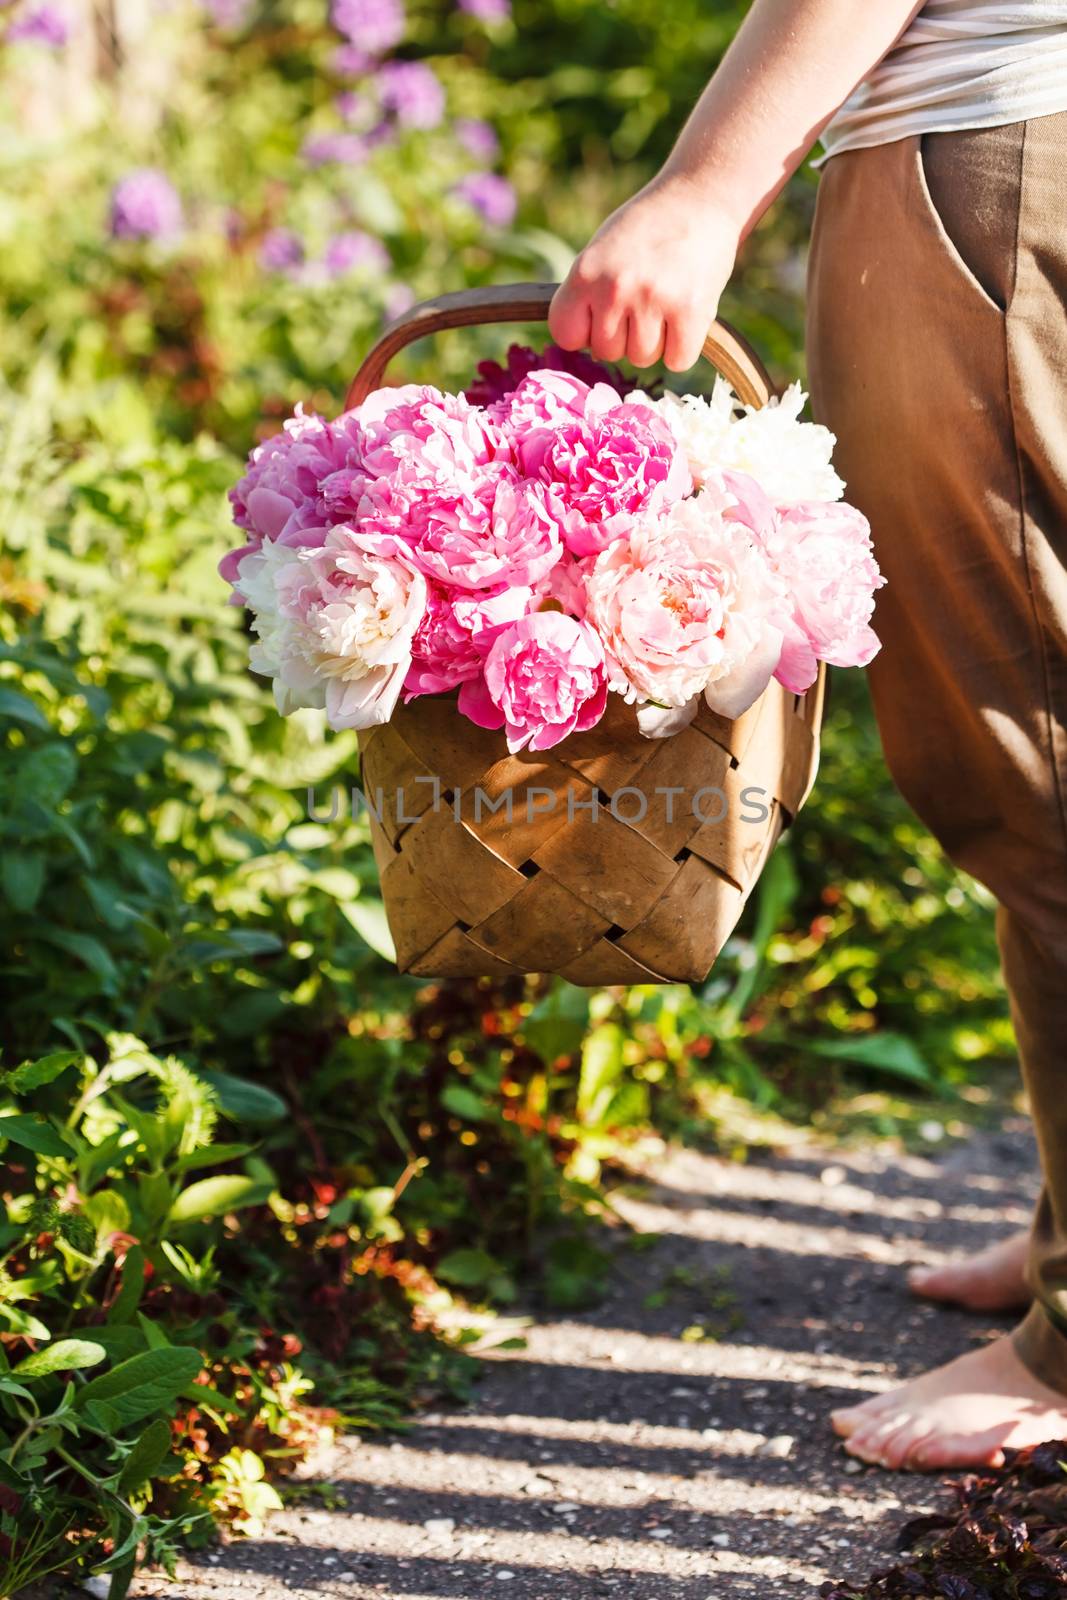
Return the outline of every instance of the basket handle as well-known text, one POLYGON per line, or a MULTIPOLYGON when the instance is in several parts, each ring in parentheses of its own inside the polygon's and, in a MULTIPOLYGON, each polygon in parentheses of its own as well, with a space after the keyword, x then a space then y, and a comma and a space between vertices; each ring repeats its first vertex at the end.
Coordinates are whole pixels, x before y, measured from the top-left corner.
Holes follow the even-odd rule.
MULTIPOLYGON (((415 304, 386 328, 363 361, 347 392, 345 407, 352 410, 382 384, 389 363, 396 354, 413 341, 450 328, 501 322, 544 322, 558 284, 533 282, 487 286, 444 294, 415 304)), ((776 391, 759 357, 737 331, 722 321, 714 322, 705 339, 701 354, 730 384, 742 403, 760 408, 776 391)))

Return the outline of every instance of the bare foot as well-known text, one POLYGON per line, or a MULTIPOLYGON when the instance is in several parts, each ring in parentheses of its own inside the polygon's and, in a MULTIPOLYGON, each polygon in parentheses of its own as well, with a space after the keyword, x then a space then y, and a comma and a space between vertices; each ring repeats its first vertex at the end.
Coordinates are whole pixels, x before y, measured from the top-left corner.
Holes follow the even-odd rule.
POLYGON ((923 1470, 1002 1465, 1004 1447, 1023 1447, 1067 1436, 1067 1396, 1045 1387, 1022 1364, 1009 1337, 1003 1337, 892 1391, 831 1414, 833 1427, 846 1441, 846 1451, 862 1460, 898 1470, 923 1470))
POLYGON ((1016 1310, 1028 1305, 1033 1298, 1025 1277, 1029 1248, 1029 1234, 1024 1230, 988 1247, 977 1254, 938 1266, 914 1268, 908 1275, 908 1285, 916 1295, 933 1300, 957 1304, 976 1311, 1016 1310))

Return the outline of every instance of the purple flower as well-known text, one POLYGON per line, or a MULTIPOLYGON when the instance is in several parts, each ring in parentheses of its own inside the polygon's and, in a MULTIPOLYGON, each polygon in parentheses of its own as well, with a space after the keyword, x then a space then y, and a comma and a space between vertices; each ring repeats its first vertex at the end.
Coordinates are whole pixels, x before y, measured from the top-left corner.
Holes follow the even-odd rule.
POLYGON ((362 76, 370 71, 375 65, 375 59, 357 46, 345 43, 334 50, 331 60, 333 71, 340 77, 353 78, 362 76))
POLYGON ((506 227, 513 221, 517 210, 517 199, 511 184, 503 177, 497 174, 485 172, 468 174, 455 186, 454 193, 482 217, 485 222, 492 226, 506 227))
POLYGON ((342 232, 334 236, 327 245, 322 260, 323 269, 330 278, 340 277, 358 269, 385 271, 390 264, 388 254, 380 241, 363 231, 354 229, 342 232))
POLYGON ((202 4, 215 26, 223 29, 236 30, 244 26, 251 10, 253 0, 202 0, 202 4))
POLYGON ((466 152, 475 159, 490 162, 494 161, 499 153, 499 141, 496 131, 490 123, 482 119, 468 118, 458 118, 454 125, 457 138, 466 152))
POLYGON ((504 20, 510 16, 511 12, 510 0, 458 0, 459 9, 481 21, 492 22, 504 20))
POLYGON ((9 42, 20 42, 36 43, 60 49, 68 42, 70 31, 68 22, 58 7, 52 4, 43 4, 34 7, 10 24, 6 36, 9 42))
POLYGON ((334 132, 312 136, 305 140, 301 150, 302 157, 313 167, 331 164, 359 165, 366 157, 368 147, 365 138, 353 132, 334 132))
POLYGON ((134 169, 117 183, 112 191, 110 229, 114 238, 169 238, 180 232, 183 224, 182 204, 179 195, 165 174, 154 168, 134 169))
POLYGON ((369 104, 366 94, 353 90, 348 90, 340 93, 335 97, 334 103, 338 113, 346 123, 352 123, 364 119, 369 109, 369 104))
POLYGON ((409 128, 428 129, 438 126, 444 114, 445 98, 442 86, 431 68, 418 61, 390 61, 382 65, 378 75, 378 84, 383 108, 394 115, 399 123, 409 128))
POLYGON ((402 0, 332 0, 331 19, 335 28, 355 47, 370 54, 381 55, 395 47, 402 39, 405 31, 406 21, 402 0))
POLYGON ((280 273, 291 273, 301 266, 304 260, 305 252, 303 243, 296 233, 287 228, 277 228, 269 231, 263 238, 259 252, 259 263, 265 271, 280 273))

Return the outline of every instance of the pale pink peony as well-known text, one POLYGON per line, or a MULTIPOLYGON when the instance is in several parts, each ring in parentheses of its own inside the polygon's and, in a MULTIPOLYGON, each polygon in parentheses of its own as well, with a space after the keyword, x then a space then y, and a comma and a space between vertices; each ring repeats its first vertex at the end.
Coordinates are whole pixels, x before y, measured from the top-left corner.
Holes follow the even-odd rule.
POLYGON ((411 663, 411 646, 426 606, 426 583, 397 541, 339 526, 329 530, 320 549, 300 549, 267 539, 240 563, 237 582, 252 611, 257 640, 250 653, 251 669, 272 678, 276 704, 284 715, 301 706, 324 706, 331 728, 363 728, 389 720, 411 663))
POLYGON ((782 604, 780 588, 763 553, 742 528, 726 519, 731 497, 720 487, 708 486, 696 497, 677 503, 665 514, 643 518, 628 536, 600 553, 587 580, 587 618, 605 644, 610 686, 631 701, 685 709, 686 716, 658 719, 650 714, 641 725, 651 731, 672 731, 693 715, 701 693, 713 709, 730 717, 737 716, 763 692, 777 664, 783 636, 775 622, 782 604))
POLYGON ((490 594, 461 592, 432 581, 428 584, 426 609, 412 642, 412 662, 404 682, 405 702, 418 695, 448 691, 482 674, 485 658, 497 630, 524 614, 531 602, 532 592, 527 588, 506 588, 490 594))
MULTIPOLYGON (((558 418, 546 426, 527 428, 516 433, 515 448, 522 472, 544 484, 560 521, 563 540, 572 554, 581 557, 598 552, 630 532, 636 520, 648 513, 660 513, 692 491, 692 483, 685 458, 665 421, 653 409, 625 404, 608 384, 598 384, 586 393, 583 416, 558 418)), ((536 381, 565 375, 537 373, 524 380, 515 396, 536 381)), ((567 378, 569 385, 580 386, 579 379, 567 378)))
POLYGON ((531 612, 497 633, 487 654, 483 677, 464 685, 459 707, 472 721, 489 728, 505 727, 508 747, 512 754, 522 749, 541 750, 551 748, 573 732, 590 728, 603 716, 608 688, 603 647, 595 632, 587 624, 555 610, 531 612))
POLYGON ((845 502, 812 501, 774 508, 757 483, 745 474, 723 474, 723 482, 736 501, 729 513, 748 527, 770 560, 786 597, 783 651, 776 675, 785 688, 801 694, 816 680, 819 660, 841 667, 867 665, 881 646, 871 626, 875 592, 884 582, 873 554, 869 523, 859 511, 845 502))

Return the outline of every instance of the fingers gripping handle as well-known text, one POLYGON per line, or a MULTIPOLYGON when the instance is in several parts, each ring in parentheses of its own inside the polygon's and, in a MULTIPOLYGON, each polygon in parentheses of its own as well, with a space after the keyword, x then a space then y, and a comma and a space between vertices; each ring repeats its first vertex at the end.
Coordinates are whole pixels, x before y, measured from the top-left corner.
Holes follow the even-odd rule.
MULTIPOLYGON (((383 383, 389 363, 398 352, 413 341, 446 329, 500 322, 545 322, 557 283, 519 283, 484 287, 449 293, 418 303, 389 325, 366 356, 350 386, 345 401, 346 410, 355 407, 383 383)), ((701 354, 729 383, 742 402, 759 408, 776 392, 761 361, 744 339, 729 325, 717 320, 707 334, 701 354)))

